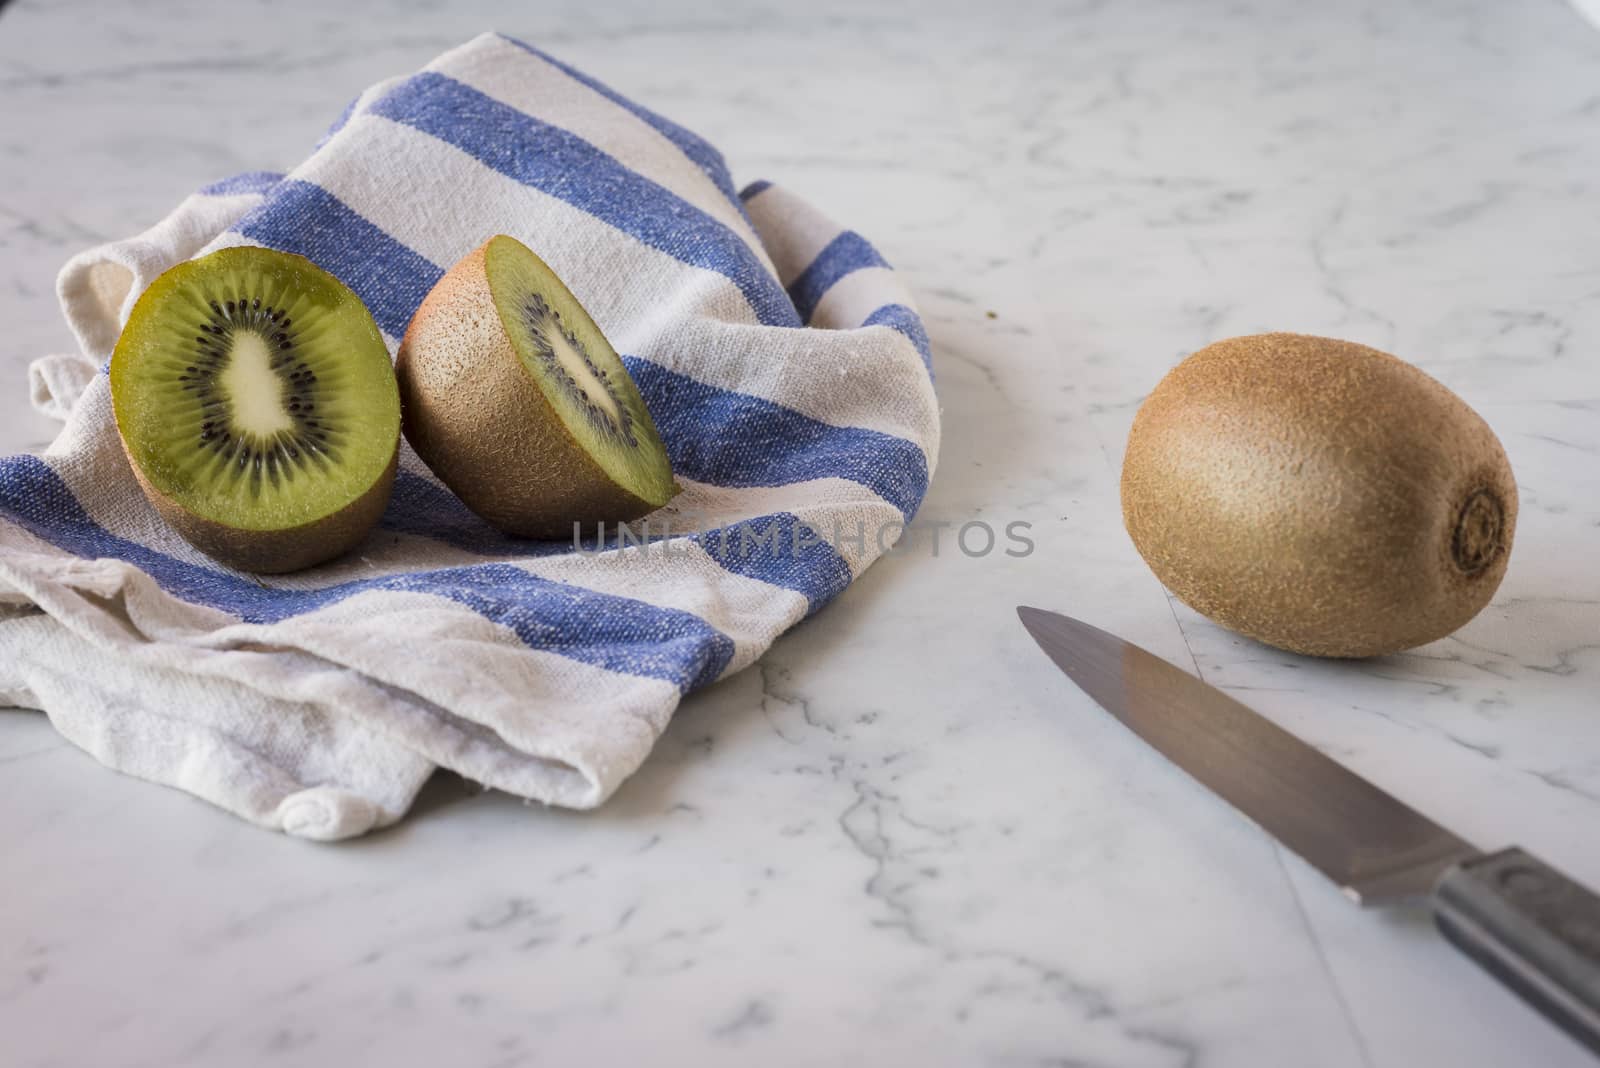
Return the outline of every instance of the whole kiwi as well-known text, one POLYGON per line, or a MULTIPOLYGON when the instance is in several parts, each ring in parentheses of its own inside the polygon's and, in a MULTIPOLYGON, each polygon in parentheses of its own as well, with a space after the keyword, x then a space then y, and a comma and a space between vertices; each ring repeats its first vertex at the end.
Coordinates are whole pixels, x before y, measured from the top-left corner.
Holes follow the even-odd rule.
POLYGON ((1136 414, 1125 455, 1121 487, 1124 522, 1138 550, 1161 581, 1186 604, 1220 624, 1272 646, 1315 656, 1362 657, 1391 653, 1444 637, 1463 625, 1487 605, 1505 573, 1517 516, 1516 483, 1501 444, 1482 418, 1439 382, 1402 360, 1358 343, 1275 332, 1220 341, 1187 357, 1161 381, 1136 414))

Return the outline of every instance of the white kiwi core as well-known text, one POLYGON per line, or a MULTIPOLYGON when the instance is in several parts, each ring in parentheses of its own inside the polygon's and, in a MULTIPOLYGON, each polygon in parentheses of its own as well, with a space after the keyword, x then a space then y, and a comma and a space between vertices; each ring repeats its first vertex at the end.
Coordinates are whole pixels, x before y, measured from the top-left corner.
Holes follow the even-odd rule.
POLYGON ((220 383, 229 399, 233 424, 241 430, 263 438, 294 429, 294 421, 285 409, 283 380, 271 365, 271 352, 264 338, 253 332, 242 331, 234 335, 228 362, 220 376, 220 383))
POLYGON ((552 331, 546 336, 550 347, 556 358, 565 370, 586 393, 590 402, 607 414, 613 422, 622 423, 622 413, 608 385, 599 378, 582 352, 575 347, 565 334, 559 331, 552 331))

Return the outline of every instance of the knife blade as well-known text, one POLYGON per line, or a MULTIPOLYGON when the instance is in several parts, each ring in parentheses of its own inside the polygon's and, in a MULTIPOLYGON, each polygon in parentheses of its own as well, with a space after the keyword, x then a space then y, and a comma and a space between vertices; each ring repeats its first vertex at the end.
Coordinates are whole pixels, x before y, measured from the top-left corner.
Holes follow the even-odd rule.
POLYGON ((1455 945, 1584 1045, 1600 1055, 1600 897, 1520 848, 1485 853, 1209 684, 1139 647, 1091 625, 1054 612, 1019 605, 1017 615, 1040 647, 1082 690, 1174 764, 1226 801, 1364 905, 1384 905, 1407 899, 1427 898, 1441 932, 1455 945))

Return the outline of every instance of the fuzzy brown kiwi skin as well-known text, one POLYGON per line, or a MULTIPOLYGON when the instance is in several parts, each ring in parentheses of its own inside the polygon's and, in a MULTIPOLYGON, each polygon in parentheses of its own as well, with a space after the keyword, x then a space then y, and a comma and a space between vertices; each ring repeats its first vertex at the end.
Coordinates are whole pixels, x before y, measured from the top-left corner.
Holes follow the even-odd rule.
POLYGON ((1363 657, 1387 654, 1445 637, 1469 621, 1489 602, 1506 572, 1517 516, 1516 483, 1501 444, 1482 418, 1443 385, 1404 361, 1356 343, 1291 334, 1267 334, 1221 341, 1190 356, 1164 378, 1137 412, 1124 461, 1121 492, 1125 524, 1137 548, 1160 580, 1190 607, 1237 632, 1292 652, 1331 657, 1363 657))
POLYGON ((359 544, 380 519, 388 503, 397 471, 399 450, 397 439, 394 453, 382 475, 363 494, 335 513, 297 527, 266 531, 235 528, 191 513, 150 484, 129 453, 130 467, 148 499, 161 517, 192 545, 224 565, 239 570, 265 574, 281 574, 305 569, 338 557, 359 544))
POLYGON ((430 291, 411 320, 396 358, 404 435, 429 468, 474 512, 507 534, 546 540, 571 538, 575 524, 586 529, 601 521, 626 522, 659 508, 614 483, 569 433, 520 359, 497 311, 487 278, 486 242, 455 265, 430 291))

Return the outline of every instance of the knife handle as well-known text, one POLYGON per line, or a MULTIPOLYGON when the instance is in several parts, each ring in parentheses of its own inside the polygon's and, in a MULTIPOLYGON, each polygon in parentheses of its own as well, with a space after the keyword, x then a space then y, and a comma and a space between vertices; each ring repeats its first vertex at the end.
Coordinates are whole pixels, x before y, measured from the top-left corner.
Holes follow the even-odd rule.
POLYGON ((1435 888, 1432 901, 1435 923, 1450 942, 1590 1050, 1600 1055, 1600 897, 1523 850, 1512 848, 1459 864, 1448 870, 1435 888))

